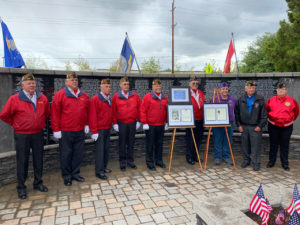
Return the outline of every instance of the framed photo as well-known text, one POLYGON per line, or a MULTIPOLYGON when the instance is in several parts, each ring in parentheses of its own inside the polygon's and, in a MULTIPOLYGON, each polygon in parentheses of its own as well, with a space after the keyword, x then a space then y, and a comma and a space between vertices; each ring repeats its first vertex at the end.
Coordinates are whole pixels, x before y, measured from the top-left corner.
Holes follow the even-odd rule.
POLYGON ((169 127, 188 126, 193 126, 195 125, 194 120, 194 112, 193 105, 191 104, 189 105, 168 105, 168 125, 169 127))
POLYGON ((191 99, 190 94, 190 88, 188 87, 172 87, 170 93, 171 91, 171 103, 174 104, 190 104, 191 99))
POLYGON ((203 105, 204 115, 204 125, 228 125, 230 124, 229 117, 229 105, 226 103, 206 103, 203 105))

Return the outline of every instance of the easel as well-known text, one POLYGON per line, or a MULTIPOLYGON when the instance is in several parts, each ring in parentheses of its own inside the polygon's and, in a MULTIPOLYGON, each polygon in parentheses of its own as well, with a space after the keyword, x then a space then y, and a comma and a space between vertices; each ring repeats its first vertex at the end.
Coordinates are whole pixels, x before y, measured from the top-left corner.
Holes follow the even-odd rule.
MULTIPOLYGON (((208 133, 206 145, 206 148, 204 154, 204 172, 206 169, 207 159, 208 155, 209 145, 211 130, 212 128, 217 127, 224 127, 228 142, 229 147, 232 160, 234 168, 235 170, 236 168, 236 167, 233 154, 231 145, 227 129, 227 127, 231 127, 231 125, 206 125, 203 127, 207 127, 209 128, 208 133)), ((220 102, 219 94, 217 89, 215 87, 214 92, 213 99, 213 103, 215 103, 215 99, 217 95, 217 97, 219 102, 220 102)))
POLYGON ((168 155, 169 165, 168 170, 170 173, 171 167, 172 159, 174 147, 175 138, 176 130, 178 128, 182 128, 191 129, 192 136, 195 148, 197 155, 198 160, 201 171, 202 173, 202 166, 198 150, 194 135, 193 128, 195 128, 195 126, 186 126, 182 127, 171 127, 168 128, 173 128, 172 136, 169 149, 168 155))

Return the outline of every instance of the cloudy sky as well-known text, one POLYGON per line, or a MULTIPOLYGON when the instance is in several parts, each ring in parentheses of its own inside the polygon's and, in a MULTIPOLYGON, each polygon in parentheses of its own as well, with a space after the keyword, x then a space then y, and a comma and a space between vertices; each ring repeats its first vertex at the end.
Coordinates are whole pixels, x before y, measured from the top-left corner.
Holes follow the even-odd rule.
MULTIPOLYGON (((66 60, 72 61, 80 56, 87 59, 92 67, 99 69, 109 68, 112 62, 118 60, 126 31, 128 33, 139 64, 151 57, 159 59, 163 69, 171 68, 171 8, 172 0, 53 0, 0 0, 0 16, 7 25, 23 58, 38 58, 46 62, 49 68, 56 69, 64 69, 66 60)), ((266 32, 275 33, 279 27, 279 21, 286 18, 287 3, 283 0, 185 0, 175 0, 175 60, 182 70, 202 70, 205 63, 215 61, 219 67, 223 68, 229 43, 233 31, 238 60, 242 60, 242 54, 251 43, 266 32)), ((3 40, 1 36, 0 45, 0 56, 4 57, 3 46, 3 40)), ((1 59, 0 66, 4 65, 1 59)))

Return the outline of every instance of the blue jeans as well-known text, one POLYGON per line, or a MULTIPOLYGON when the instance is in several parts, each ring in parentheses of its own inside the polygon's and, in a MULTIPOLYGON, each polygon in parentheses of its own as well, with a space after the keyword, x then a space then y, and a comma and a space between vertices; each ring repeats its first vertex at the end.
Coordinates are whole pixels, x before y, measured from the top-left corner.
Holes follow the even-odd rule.
MULTIPOLYGON (((227 160, 230 158, 230 151, 226 134, 224 127, 217 127, 212 129, 213 131, 214 150, 214 157, 215 161, 217 159, 222 160, 220 159, 227 160)), ((227 127, 228 134, 230 141, 231 144, 232 142, 233 126, 233 122, 231 122, 231 127, 227 127)))

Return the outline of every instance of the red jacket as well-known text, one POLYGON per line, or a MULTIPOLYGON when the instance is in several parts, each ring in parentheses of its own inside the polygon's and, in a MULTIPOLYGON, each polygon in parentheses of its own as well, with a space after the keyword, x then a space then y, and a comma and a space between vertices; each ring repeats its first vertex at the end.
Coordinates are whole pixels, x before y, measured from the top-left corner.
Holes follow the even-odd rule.
POLYGON ((146 124, 154 126, 160 126, 167 122, 167 106, 169 102, 166 96, 162 93, 162 96, 161 101, 154 92, 155 91, 151 91, 151 92, 145 95, 142 101, 140 115, 141 113, 141 123, 146 124))
POLYGON ((273 95, 266 103, 266 109, 268 116, 268 121, 272 124, 276 126, 283 127, 289 126, 294 123, 292 122, 298 117, 299 113, 299 106, 295 99, 289 96, 282 97, 274 96, 273 95))
POLYGON ((25 134, 32 134, 41 132, 45 126, 45 122, 48 118, 50 113, 50 106, 46 96, 37 91, 36 92, 36 107, 28 98, 22 90, 16 94, 10 97, 2 110, 0 114, 0 119, 12 126, 16 133, 25 134))
POLYGON ((62 131, 78 131, 83 130, 85 125, 88 125, 88 119, 89 99, 88 95, 80 90, 77 98, 71 93, 67 87, 62 89, 56 93, 54 97, 52 102, 51 113, 51 127, 53 132, 62 131))
POLYGON ((140 118, 139 114, 141 101, 139 95, 133 91, 129 91, 128 94, 128 99, 126 98, 122 95, 122 91, 118 91, 120 92, 115 93, 112 99, 113 117, 113 124, 116 124, 118 120, 124 123, 131 123, 135 121, 140 120, 140 118))
POLYGON ((94 134, 98 133, 99 128, 100 129, 111 129, 113 116, 112 115, 111 98, 109 99, 109 103, 102 95, 100 91, 98 94, 93 97, 92 98, 90 102, 89 113, 89 125, 90 131, 94 134))
POLYGON ((201 90, 197 90, 199 94, 199 100, 200 108, 192 94, 192 89, 191 91, 191 102, 194 106, 194 112, 195 120, 203 120, 203 105, 205 102, 205 96, 201 90))

